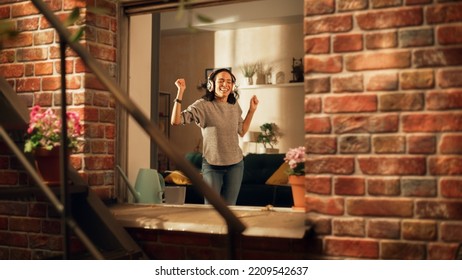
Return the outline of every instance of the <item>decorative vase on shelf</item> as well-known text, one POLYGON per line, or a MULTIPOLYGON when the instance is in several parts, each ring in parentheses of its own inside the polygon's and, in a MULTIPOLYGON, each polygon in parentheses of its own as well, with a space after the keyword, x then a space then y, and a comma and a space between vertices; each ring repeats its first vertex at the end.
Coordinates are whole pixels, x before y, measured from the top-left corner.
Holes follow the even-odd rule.
POLYGON ((41 148, 37 148, 34 152, 35 161, 35 165, 38 172, 42 177, 45 183, 50 186, 59 185, 60 183, 60 148, 61 147, 57 146, 50 150, 41 148))
POLYGON ((250 77, 246 77, 246 81, 247 85, 253 85, 253 78, 251 75, 250 77))
POLYGON ((304 210, 305 208, 305 176, 290 175, 289 178, 289 184, 291 185, 292 193, 294 204, 293 208, 296 209, 300 209, 304 210))

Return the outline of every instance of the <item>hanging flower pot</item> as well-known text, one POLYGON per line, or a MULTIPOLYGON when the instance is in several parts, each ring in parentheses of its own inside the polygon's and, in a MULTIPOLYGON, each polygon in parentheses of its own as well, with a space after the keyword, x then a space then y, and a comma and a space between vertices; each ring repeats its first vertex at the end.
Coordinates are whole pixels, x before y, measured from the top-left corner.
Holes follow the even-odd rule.
POLYGON ((38 173, 43 177, 44 183, 50 186, 54 185, 58 185, 60 182, 60 148, 61 147, 57 146, 49 150, 42 148, 38 148, 34 151, 35 163, 36 168, 38 173))
POLYGON ((294 208, 303 209, 305 209, 305 176, 301 176, 291 175, 289 177, 289 184, 291 185, 292 193, 294 204, 294 208))

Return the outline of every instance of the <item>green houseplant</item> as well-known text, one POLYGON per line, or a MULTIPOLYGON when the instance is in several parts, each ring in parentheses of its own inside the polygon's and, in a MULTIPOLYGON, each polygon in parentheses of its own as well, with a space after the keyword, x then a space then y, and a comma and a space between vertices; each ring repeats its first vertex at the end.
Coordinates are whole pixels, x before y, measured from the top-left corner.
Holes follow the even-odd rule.
POLYGON ((241 67, 241 69, 242 73, 247 80, 247 84, 250 85, 254 84, 253 83, 253 77, 257 70, 257 64, 253 63, 244 63, 241 67))
POLYGON ((275 149, 274 146, 278 143, 279 133, 277 125, 274 123, 265 123, 260 126, 260 130, 261 130, 257 138, 257 143, 262 143, 266 151, 264 152, 269 153, 277 153, 279 149, 275 149))

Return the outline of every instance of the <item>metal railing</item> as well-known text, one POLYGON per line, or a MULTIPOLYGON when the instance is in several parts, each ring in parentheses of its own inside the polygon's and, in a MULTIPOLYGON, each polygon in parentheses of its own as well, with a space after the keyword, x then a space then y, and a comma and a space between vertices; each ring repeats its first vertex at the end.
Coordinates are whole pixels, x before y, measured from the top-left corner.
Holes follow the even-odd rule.
MULTIPOLYGON (((195 167, 180 154, 174 148, 158 127, 145 116, 140 109, 118 86, 115 82, 103 69, 84 47, 77 42, 70 40, 71 34, 62 24, 58 18, 50 11, 45 3, 41 0, 31 0, 36 7, 45 17, 56 30, 60 38, 61 48, 68 46, 74 50, 98 79, 112 94, 116 100, 136 121, 140 126, 161 149, 192 182, 193 186, 201 193, 226 221, 228 228, 228 234, 231 241, 230 247, 235 236, 243 232, 246 227, 234 214, 229 208, 221 197, 208 186, 197 171, 195 167)), ((67 210, 55 200, 53 203, 62 210, 62 214, 66 215, 67 210)), ((65 95, 65 79, 62 78, 62 91, 65 95)), ((46 189, 43 183, 40 184, 42 190, 46 189)), ((60 60, 64 61, 65 57, 63 55, 60 60)), ((64 95, 61 100, 66 100, 64 95)), ((69 216, 68 221, 73 221, 69 216)), ((65 108, 65 102, 60 102, 62 103, 65 108)), ((65 198, 68 195, 64 194, 65 198)), ((233 249, 229 248, 230 252, 233 249)), ((66 68, 62 66, 61 69, 66 68)), ((99 256, 95 253, 97 258, 99 256)))

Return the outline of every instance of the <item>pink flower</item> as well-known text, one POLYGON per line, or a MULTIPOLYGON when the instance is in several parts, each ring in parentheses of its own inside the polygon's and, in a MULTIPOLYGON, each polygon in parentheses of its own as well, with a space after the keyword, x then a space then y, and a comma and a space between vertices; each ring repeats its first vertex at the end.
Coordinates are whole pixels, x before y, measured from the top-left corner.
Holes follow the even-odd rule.
POLYGON ((284 160, 288 163, 290 168, 289 173, 291 175, 303 175, 304 173, 305 154, 306 150, 305 147, 301 146, 297 148, 293 148, 289 149, 285 156, 284 160))
MULTIPOLYGON (((40 106, 36 105, 30 110, 30 122, 27 131, 29 136, 25 143, 24 152, 32 152, 35 148, 42 147, 49 150, 60 144, 61 136, 61 120, 50 107, 43 112, 42 113, 40 106)), ((69 148, 73 149, 77 149, 78 137, 83 136, 83 131, 79 116, 77 113, 69 112, 67 113, 68 135, 68 140, 69 148)))

